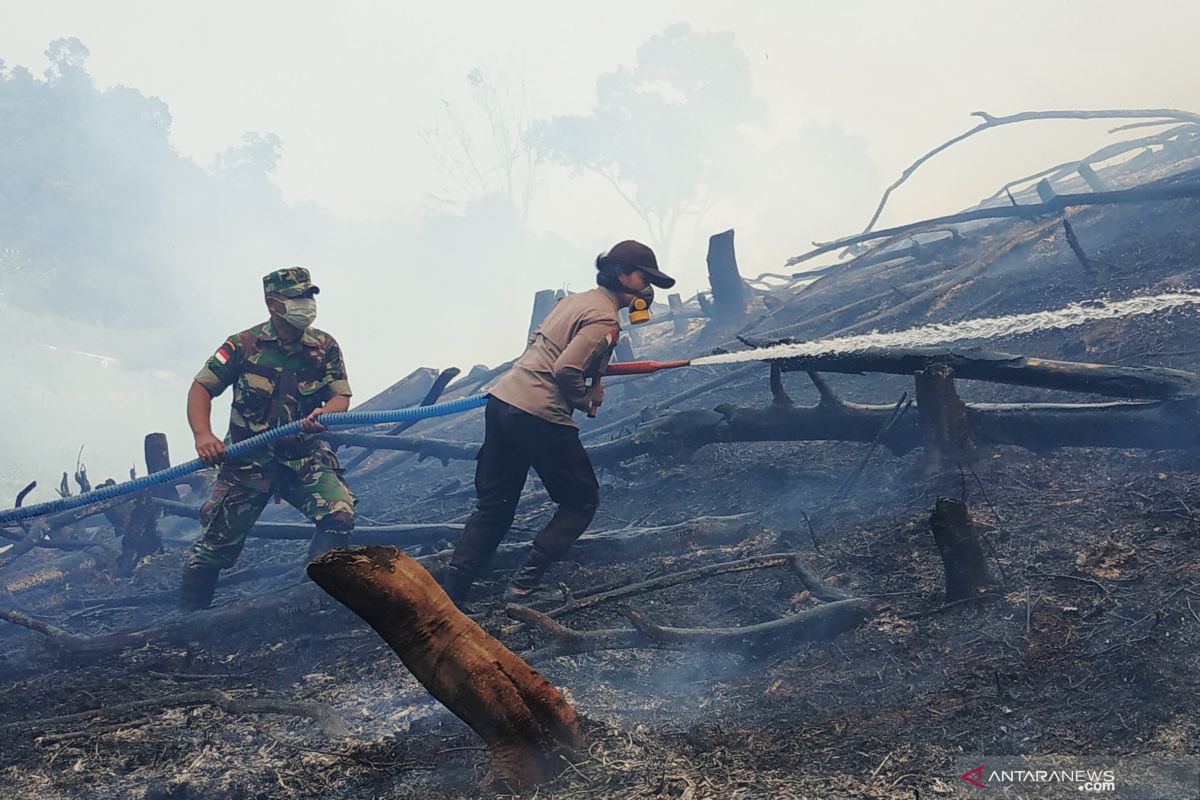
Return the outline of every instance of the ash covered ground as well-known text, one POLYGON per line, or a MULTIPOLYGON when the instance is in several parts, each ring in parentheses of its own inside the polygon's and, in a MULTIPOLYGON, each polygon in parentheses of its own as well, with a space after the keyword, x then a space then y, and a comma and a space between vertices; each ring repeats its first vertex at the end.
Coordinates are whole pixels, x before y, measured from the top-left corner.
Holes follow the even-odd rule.
MULTIPOLYGON (((734 797, 907 798, 949 795, 963 758, 986 754, 1093 756, 1195 753, 1200 622, 1199 457, 1190 451, 985 448, 956 488, 986 538, 996 591, 979 602, 942 608, 943 568, 928 527, 935 491, 926 479, 920 450, 897 457, 880 448, 846 498, 836 492, 866 454, 866 443, 766 443, 712 444, 685 458, 641 457, 601 472, 602 505, 592 530, 672 524, 707 515, 752 514, 754 522, 739 542, 630 560, 562 562, 549 576, 575 592, 756 554, 794 551, 829 584, 879 604, 873 619, 835 640, 787 648, 770 656, 636 649, 537 660, 534 665, 567 694, 586 723, 587 756, 526 797, 734 797)), ((314 588, 303 602, 256 615, 255 604, 307 581, 300 569, 303 544, 251 540, 237 569, 296 564, 291 571, 220 588, 217 601, 250 609, 234 626, 198 631, 192 644, 154 642, 96 659, 57 651, 38 633, 11 624, 0 628, 0 779, 11 798, 473 797, 492 762, 480 739, 422 690, 370 628, 314 588), (343 717, 350 736, 333 736, 313 719, 293 714, 232 712, 212 703, 153 703, 106 715, 114 706, 217 692, 229 697, 326 704, 343 717)), ((911 289, 1046 223, 1043 219, 984 226, 918 260, 843 269, 810 286, 779 291, 768 306, 757 299, 744 335, 787 329, 798 338, 825 336, 882 317, 890 328, 1058 307, 1070 301, 1200 287, 1195 200, 1072 211, 1071 223, 1094 264, 1084 270, 1054 227, 1002 253, 974 278, 946 285, 935 300, 885 316, 915 293, 911 289)), ((85 637, 133 629, 180 617, 170 600, 97 609, 83 601, 175 591, 191 521, 168 521, 163 552, 144 561, 131 577, 115 577, 105 550, 64 562, 64 553, 41 548, 4 572, 1 603, 85 637)), ((1200 370, 1200 314, 1186 309, 985 343, 988 349, 1069 360, 1200 370)), ((664 625, 710 627, 767 621, 809 607, 815 602, 793 574, 775 569, 722 576, 635 598, 637 610, 664 625)), ((376 455, 353 483, 367 522, 461 522, 473 504, 471 461, 412 460, 371 472, 376 455)), ((640 379, 612 388, 597 427, 716 375, 698 369, 640 379)), ((694 322, 686 338, 674 338, 665 324, 640 337, 638 356, 691 355, 733 340, 694 322)), ((500 608, 498 572, 481 591, 482 625, 519 653, 545 645, 543 633, 518 629, 500 608)), ((765 404, 771 400, 765 365, 678 408, 765 404)), ((847 399, 891 404, 913 383, 898 376, 829 376, 832 387, 847 399)), ((1062 394, 959 381, 966 400, 1064 400, 1062 394)), ((553 509, 534 480, 519 511, 513 540, 527 540, 553 509)), ((481 414, 418 426, 412 433, 464 442, 480 440, 481 414)), ((614 608, 604 606, 568 619, 579 630, 624 625, 614 608)), ((816 393, 800 372, 784 378, 796 402, 815 402, 816 393)), ((76 531, 103 541, 110 528, 76 531)))

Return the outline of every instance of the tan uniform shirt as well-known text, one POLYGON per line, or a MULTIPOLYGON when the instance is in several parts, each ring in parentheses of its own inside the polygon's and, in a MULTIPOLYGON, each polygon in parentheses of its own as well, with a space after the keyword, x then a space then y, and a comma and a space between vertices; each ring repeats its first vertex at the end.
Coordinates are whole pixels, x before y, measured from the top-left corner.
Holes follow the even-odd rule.
POLYGON ((491 387, 489 394, 519 409, 554 423, 578 427, 572 418, 574 410, 586 410, 587 378, 601 374, 608 363, 619 337, 618 296, 602 286, 591 290, 567 296, 559 300, 531 337, 526 350, 509 371, 491 387))

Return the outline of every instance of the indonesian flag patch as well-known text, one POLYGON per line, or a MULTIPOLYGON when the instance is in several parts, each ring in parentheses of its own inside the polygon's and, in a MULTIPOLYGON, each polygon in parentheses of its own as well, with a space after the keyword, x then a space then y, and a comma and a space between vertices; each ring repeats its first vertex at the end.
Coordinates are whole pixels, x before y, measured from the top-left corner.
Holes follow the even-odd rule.
POLYGON ((232 353, 224 346, 220 347, 214 355, 214 359, 221 365, 226 365, 232 353))

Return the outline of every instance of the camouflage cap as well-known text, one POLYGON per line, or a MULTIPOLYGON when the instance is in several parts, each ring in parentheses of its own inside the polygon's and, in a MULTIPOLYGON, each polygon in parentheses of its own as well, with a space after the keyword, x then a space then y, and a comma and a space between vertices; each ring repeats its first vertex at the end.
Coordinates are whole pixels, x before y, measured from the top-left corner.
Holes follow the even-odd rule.
POLYGON ((292 267, 277 270, 268 274, 263 277, 264 295, 277 294, 290 298, 295 298, 319 293, 319 287, 312 284, 308 269, 301 267, 292 267))

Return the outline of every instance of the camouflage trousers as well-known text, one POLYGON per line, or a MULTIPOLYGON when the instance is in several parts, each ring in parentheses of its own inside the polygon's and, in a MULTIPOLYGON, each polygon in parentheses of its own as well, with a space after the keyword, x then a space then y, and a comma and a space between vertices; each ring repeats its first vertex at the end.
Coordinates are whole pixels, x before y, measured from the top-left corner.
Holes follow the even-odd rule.
POLYGON ((354 524, 356 499, 341 477, 336 455, 323 442, 310 453, 291 459, 261 459, 222 465, 209 500, 201 507, 200 518, 203 535, 193 546, 190 565, 225 569, 234 564, 244 545, 246 536, 272 496, 278 496, 299 510, 315 523, 318 531, 350 533, 354 524))

